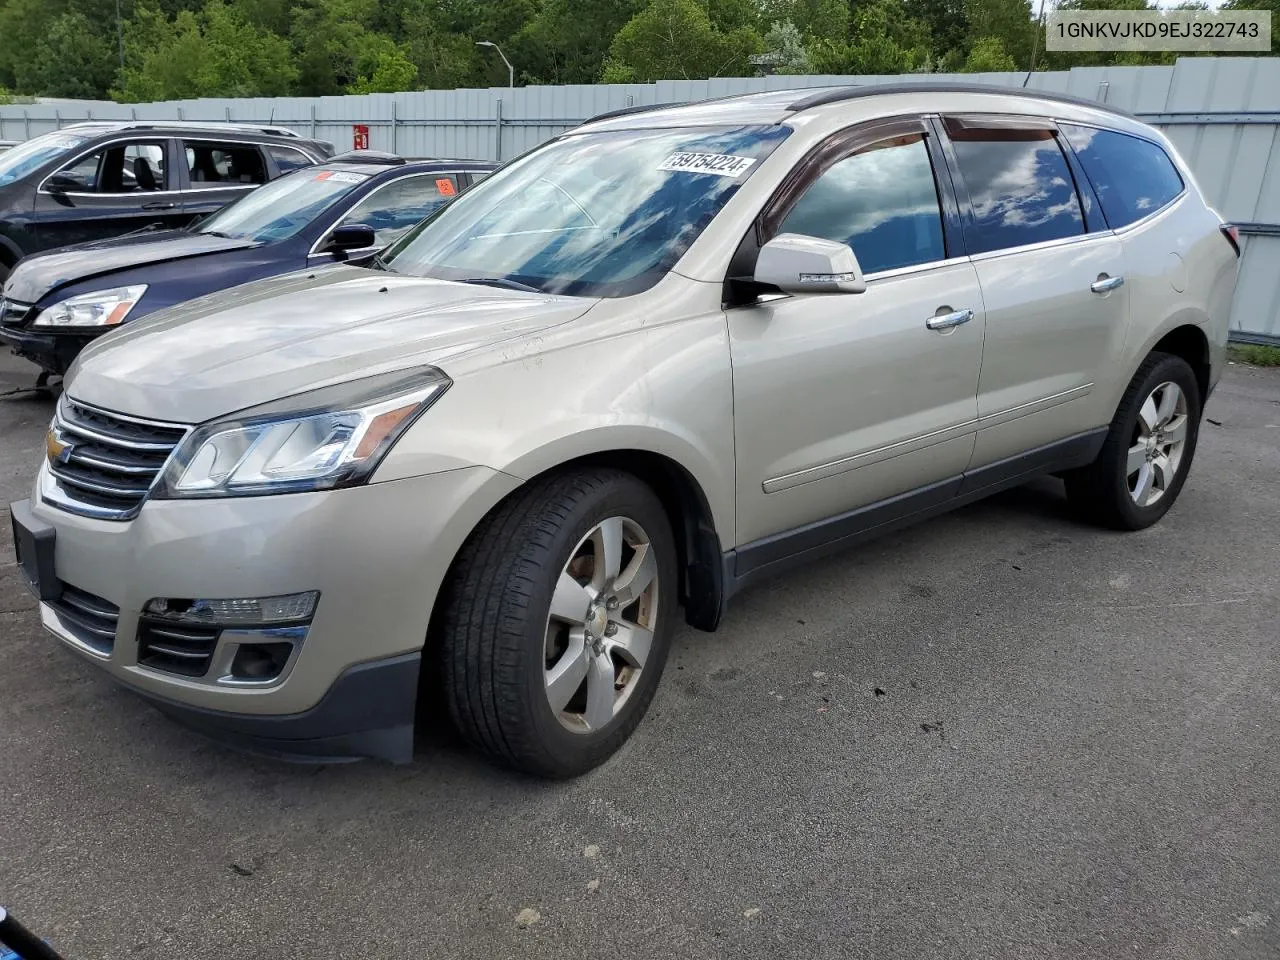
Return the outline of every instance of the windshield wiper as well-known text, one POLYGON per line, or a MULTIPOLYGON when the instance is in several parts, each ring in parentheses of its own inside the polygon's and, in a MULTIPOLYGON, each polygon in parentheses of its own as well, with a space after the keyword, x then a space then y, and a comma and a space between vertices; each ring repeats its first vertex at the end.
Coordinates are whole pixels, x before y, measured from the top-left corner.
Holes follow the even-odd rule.
POLYGON ((121 235, 117 238, 122 239, 132 237, 162 229, 167 229, 164 224, 156 223, 152 223, 121 235))
POLYGON ((463 283, 481 285, 487 285, 526 292, 545 293, 540 288, 504 277, 476 277, 462 280, 463 283))

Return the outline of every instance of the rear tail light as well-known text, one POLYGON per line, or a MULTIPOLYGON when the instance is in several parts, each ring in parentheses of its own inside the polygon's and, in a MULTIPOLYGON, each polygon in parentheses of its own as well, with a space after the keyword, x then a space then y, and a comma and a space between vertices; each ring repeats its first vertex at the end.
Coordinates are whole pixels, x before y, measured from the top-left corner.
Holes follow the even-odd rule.
POLYGON ((1239 240, 1239 230, 1235 225, 1224 223, 1219 227, 1224 236, 1231 245, 1237 257, 1241 256, 1241 250, 1239 240))

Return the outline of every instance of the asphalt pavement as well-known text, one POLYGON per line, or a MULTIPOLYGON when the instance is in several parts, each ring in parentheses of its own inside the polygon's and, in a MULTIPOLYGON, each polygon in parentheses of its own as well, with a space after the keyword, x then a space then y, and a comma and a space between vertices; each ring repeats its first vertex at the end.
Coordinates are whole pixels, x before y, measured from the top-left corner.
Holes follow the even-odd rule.
MULTIPOLYGON (((45 636, 19 578, 7 532, 0 539, 0 903, 75 960, 366 958, 878 958, 1278 958, 1280 942, 1280 372, 1232 366, 1209 405, 1193 472, 1178 504, 1160 525, 1135 535, 1096 531, 1069 518, 1058 482, 1043 480, 745 592, 715 635, 681 629, 653 708, 629 744, 606 766, 572 783, 538 783, 486 765, 442 731, 424 744, 414 765, 288 766, 231 752, 172 724, 45 636)), ((0 504, 27 496, 52 403, 15 391, 35 376, 30 367, 0 357, 0 504)))

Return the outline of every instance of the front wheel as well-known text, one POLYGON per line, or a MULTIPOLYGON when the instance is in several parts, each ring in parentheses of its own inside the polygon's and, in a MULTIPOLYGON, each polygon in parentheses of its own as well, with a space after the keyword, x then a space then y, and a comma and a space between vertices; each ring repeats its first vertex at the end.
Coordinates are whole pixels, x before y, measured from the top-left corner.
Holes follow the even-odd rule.
POLYGON ((446 697, 454 724, 471 744, 509 766, 541 776, 570 777, 591 769, 617 750, 640 722, 652 698, 665 664, 676 601, 676 553, 670 523, 657 496, 635 477, 609 468, 551 476, 513 495, 484 520, 461 551, 444 590, 437 639, 441 646, 446 697))
POLYGON ((1184 485, 1195 452, 1201 415, 1200 387, 1190 366, 1180 357, 1154 352, 1140 366, 1116 411, 1101 453, 1093 463, 1065 476, 1068 498, 1086 517, 1116 529, 1137 530, 1154 524, 1169 510, 1184 485))

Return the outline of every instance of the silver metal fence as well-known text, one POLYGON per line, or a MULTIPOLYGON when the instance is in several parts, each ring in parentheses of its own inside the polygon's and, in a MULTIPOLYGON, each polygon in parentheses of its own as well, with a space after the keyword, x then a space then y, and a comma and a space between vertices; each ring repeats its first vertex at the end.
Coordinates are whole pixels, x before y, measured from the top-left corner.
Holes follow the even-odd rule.
POLYGON ((758 91, 844 84, 953 80, 1035 88, 1081 96, 1120 107, 1165 130, 1189 162, 1204 193, 1225 217, 1241 226, 1244 253, 1231 324, 1237 338, 1280 342, 1280 123, 1280 57, 1180 59, 1175 66, 1086 68, 1032 74, 865 76, 783 76, 611 85, 543 86, 309 98, 208 99, 129 105, 100 102, 0 106, 0 139, 24 139, 83 120, 205 120, 278 125, 333 142, 340 150, 352 145, 353 124, 368 126, 371 147, 413 156, 509 159, 599 113, 630 106, 696 100, 758 91))

